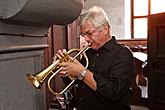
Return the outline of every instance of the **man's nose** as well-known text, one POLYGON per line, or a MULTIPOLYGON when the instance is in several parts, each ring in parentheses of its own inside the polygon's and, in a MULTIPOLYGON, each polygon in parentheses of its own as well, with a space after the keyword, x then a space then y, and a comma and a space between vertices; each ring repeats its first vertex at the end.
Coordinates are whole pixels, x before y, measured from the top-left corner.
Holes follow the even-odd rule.
POLYGON ((87 35, 83 36, 85 37, 85 41, 89 41, 90 39, 87 35))

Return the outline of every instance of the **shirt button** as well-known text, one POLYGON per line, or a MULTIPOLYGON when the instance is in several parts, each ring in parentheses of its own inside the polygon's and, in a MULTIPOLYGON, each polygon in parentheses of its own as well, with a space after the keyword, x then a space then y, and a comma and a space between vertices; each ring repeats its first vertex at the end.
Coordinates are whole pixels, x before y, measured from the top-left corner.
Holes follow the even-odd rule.
POLYGON ((99 55, 100 54, 95 55, 98 57, 99 55))
POLYGON ((84 99, 80 97, 80 101, 82 101, 84 99))
POLYGON ((82 84, 82 88, 85 88, 84 84, 83 86, 82 84))

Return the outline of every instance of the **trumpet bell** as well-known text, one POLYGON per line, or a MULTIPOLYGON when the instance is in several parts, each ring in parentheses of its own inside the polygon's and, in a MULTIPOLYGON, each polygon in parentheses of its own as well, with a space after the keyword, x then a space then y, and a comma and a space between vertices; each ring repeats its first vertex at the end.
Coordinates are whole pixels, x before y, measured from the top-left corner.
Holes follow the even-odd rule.
POLYGON ((49 74, 51 74, 51 73, 57 66, 60 61, 58 60, 56 60, 56 61, 49 66, 49 67, 42 71, 34 74, 33 75, 31 74, 26 74, 27 78, 33 85, 35 87, 38 89, 40 89, 41 88, 43 83, 49 74))
POLYGON ((29 81, 31 81, 32 84, 38 89, 40 89, 42 85, 37 79, 36 77, 31 74, 26 74, 27 77, 29 81))

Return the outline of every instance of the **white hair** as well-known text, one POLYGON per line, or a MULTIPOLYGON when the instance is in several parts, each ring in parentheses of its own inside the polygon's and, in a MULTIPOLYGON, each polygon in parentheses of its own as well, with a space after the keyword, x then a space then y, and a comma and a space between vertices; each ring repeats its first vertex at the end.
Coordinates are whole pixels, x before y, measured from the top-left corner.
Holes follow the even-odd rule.
POLYGON ((81 15, 80 16, 80 26, 82 26, 86 21, 90 21, 96 28, 103 25, 107 25, 111 28, 110 22, 106 13, 103 9, 104 8, 102 8, 98 6, 94 6, 90 8, 85 12, 81 15))

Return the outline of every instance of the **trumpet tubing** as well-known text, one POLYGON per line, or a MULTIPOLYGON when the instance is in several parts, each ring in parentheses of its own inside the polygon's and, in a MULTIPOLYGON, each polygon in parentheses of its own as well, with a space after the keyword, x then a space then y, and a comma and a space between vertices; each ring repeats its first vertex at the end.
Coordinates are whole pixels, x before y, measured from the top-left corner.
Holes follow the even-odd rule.
POLYGON ((90 47, 90 45, 89 43, 86 47, 81 50, 79 49, 72 49, 67 52, 65 56, 64 54, 64 57, 55 61, 53 61, 53 63, 48 67, 44 70, 38 73, 31 75, 33 74, 26 74, 27 77, 36 88, 39 89, 41 88, 43 83, 45 80, 49 75, 50 74, 51 74, 53 70, 58 69, 54 72, 53 73, 48 80, 48 88, 52 94, 56 95, 60 95, 64 93, 74 82, 77 78, 76 77, 68 76, 71 80, 72 80, 70 84, 60 92, 57 92, 53 91, 50 85, 50 82, 53 77, 58 73, 60 72, 63 67, 59 67, 58 64, 61 62, 72 61, 80 55, 83 55, 85 57, 86 61, 86 67, 84 68, 87 68, 89 63, 88 58, 86 55, 85 51, 90 47), (73 53, 74 52, 79 52, 71 59, 70 60, 69 55, 73 53))

